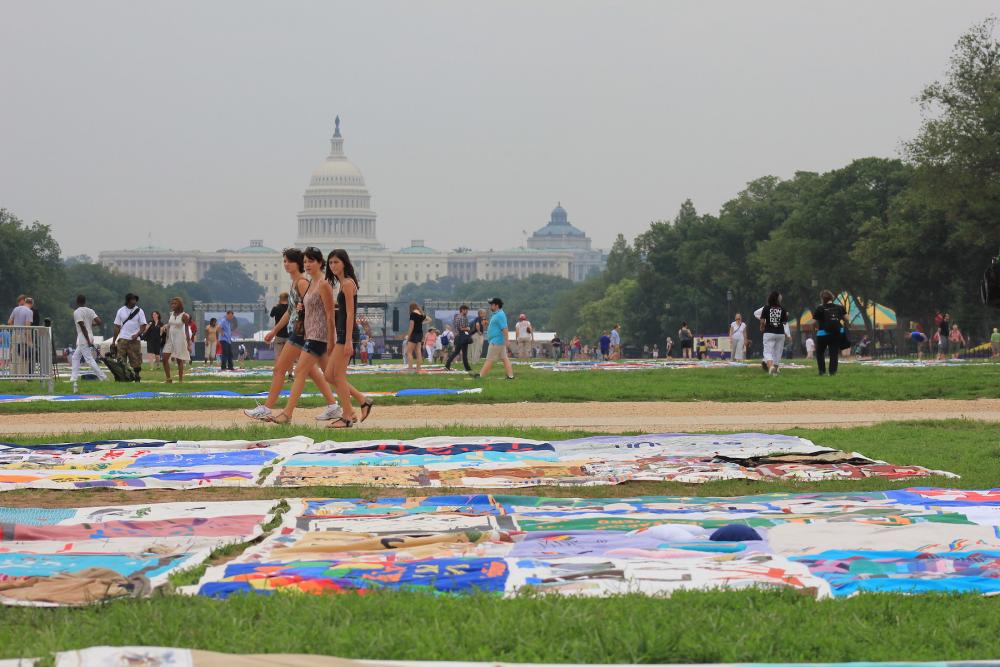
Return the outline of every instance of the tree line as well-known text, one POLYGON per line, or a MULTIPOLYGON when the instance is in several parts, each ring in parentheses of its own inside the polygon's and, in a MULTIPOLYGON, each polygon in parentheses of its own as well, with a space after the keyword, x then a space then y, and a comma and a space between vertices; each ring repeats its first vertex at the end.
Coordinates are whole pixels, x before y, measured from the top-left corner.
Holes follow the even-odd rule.
POLYGON ((178 295, 191 311, 194 301, 255 302, 265 291, 237 262, 217 263, 208 268, 202 282, 181 282, 165 286, 154 282, 110 270, 85 256, 62 258, 59 245, 53 237, 50 226, 39 222, 27 224, 6 209, 0 209, 0 308, 6 308, 2 315, 4 325, 18 295, 25 294, 33 297, 41 317, 52 319, 55 344, 60 347, 72 344, 77 339, 72 320, 76 294, 86 294, 88 304, 104 319, 104 336, 110 336, 115 312, 124 304, 124 295, 130 292, 140 295, 140 303, 148 318, 151 311, 167 312, 170 299, 178 295))
POLYGON ((768 291, 780 290, 793 317, 817 302, 820 289, 851 292, 868 328, 873 302, 895 308, 900 323, 920 322, 930 333, 936 311, 949 312, 967 333, 982 340, 997 318, 979 302, 978 280, 1000 246, 1000 43, 995 37, 995 16, 970 29, 956 44, 945 77, 926 86, 916 98, 924 118, 917 135, 903 144, 900 159, 865 157, 827 173, 799 172, 788 180, 766 175, 751 182, 715 214, 700 214, 688 199, 672 220, 657 221, 630 243, 620 234, 611 251, 606 272, 571 290, 556 309, 553 325, 563 331, 579 331, 591 339, 616 322, 623 323, 625 340, 637 344, 662 343, 667 335, 673 336, 684 319, 700 332, 725 333, 734 312, 748 313, 763 304, 768 291))
POLYGON ((936 311, 949 312, 969 335, 985 338, 996 317, 979 302, 978 282, 989 261, 1000 249, 1000 44, 994 35, 997 23, 994 16, 971 28, 956 44, 945 77, 926 86, 916 98, 924 118, 917 135, 902 145, 900 158, 864 157, 826 173, 798 172, 786 180, 767 175, 752 181, 715 214, 700 214, 688 199, 672 219, 655 221, 631 242, 619 234, 610 252, 606 271, 581 283, 540 275, 521 280, 460 282, 450 278, 405 288, 400 300, 431 298, 461 300, 500 294, 513 310, 526 312, 538 327, 593 341, 617 322, 623 325, 623 340, 633 344, 661 344, 686 320, 696 332, 725 334, 735 311, 749 316, 773 289, 781 292, 792 317, 817 304, 820 289, 851 293, 868 329, 874 303, 893 308, 901 325, 918 322, 930 333, 936 311))

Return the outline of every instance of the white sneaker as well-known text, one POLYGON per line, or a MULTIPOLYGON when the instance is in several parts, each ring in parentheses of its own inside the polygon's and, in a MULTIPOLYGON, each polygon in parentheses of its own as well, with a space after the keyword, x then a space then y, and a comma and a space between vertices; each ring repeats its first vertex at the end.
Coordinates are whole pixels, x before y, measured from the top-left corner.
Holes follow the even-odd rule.
POLYGON ((271 416, 272 412, 271 409, 264 405, 259 405, 252 409, 245 409, 244 414, 248 417, 255 419, 263 420, 271 416))
POLYGON ((318 421, 325 421, 337 419, 342 416, 342 409, 340 405, 336 403, 327 406, 320 414, 314 418, 318 421))

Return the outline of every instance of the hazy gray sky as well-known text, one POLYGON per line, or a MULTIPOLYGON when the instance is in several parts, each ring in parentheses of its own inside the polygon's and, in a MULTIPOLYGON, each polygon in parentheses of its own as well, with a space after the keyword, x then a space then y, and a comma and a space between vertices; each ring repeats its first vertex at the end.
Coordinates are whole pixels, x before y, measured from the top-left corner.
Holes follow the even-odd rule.
POLYGON ((238 247, 255 237, 278 249, 295 241, 296 215, 311 172, 327 155, 335 115, 341 114, 347 155, 362 169, 374 198, 380 240, 392 249, 420 237, 433 247, 504 248, 522 244, 522 233, 542 226, 558 200, 598 247, 609 247, 618 231, 632 238, 654 220, 673 217, 684 198, 691 197, 700 211, 713 211, 755 177, 840 167, 855 157, 897 155, 900 140, 911 137, 921 120, 912 96, 943 72, 957 37, 997 8, 996 1, 770 2, 567 1, 439 2, 259 2, 67 2, 0 0, 0 204, 24 219, 51 223, 65 255, 133 247, 148 241, 178 249, 238 247))

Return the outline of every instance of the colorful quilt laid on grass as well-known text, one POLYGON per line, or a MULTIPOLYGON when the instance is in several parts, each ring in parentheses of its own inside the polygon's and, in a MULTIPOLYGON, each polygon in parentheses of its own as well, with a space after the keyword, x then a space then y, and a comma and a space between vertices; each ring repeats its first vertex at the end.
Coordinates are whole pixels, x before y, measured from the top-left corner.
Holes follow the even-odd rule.
POLYGON ((111 440, 90 442, 31 445, 0 443, 0 491, 18 488, 60 489, 111 488, 121 490, 158 488, 177 489, 228 486, 258 486, 265 470, 281 459, 313 443, 308 437, 297 437, 269 440, 207 441, 111 440))
POLYGON ((233 543, 242 543, 258 537, 280 501, 259 501, 197 502, 52 509, 0 507, 0 603, 16 605, 79 605, 120 597, 144 597, 166 582, 170 574, 202 563, 214 549, 233 543))
MULTIPOLYGON (((584 371, 588 370, 621 371, 672 369, 738 368, 748 367, 754 365, 749 363, 719 360, 676 359, 662 360, 640 359, 629 359, 614 361, 599 361, 593 360, 546 362, 533 362, 529 365, 535 369, 562 372, 584 371)), ((781 369, 804 369, 808 366, 795 363, 786 362, 781 364, 781 369)))
POLYGON ((439 593, 487 592, 506 596, 528 589, 551 593, 599 596, 628 593, 665 594, 688 589, 767 587, 798 589, 821 598, 850 596, 862 592, 965 592, 989 595, 1000 593, 1000 489, 977 491, 911 487, 900 491, 844 493, 771 494, 737 497, 552 498, 506 495, 481 495, 294 500, 279 529, 229 563, 209 568, 199 584, 183 591, 221 599, 237 593, 364 593, 376 590, 422 590, 439 593))
POLYGON ((694 483, 733 479, 761 481, 786 480, 812 481, 861 479, 871 477, 894 479, 954 474, 908 465, 897 465, 871 459, 860 454, 830 449, 798 437, 753 433, 726 435, 698 434, 656 434, 637 436, 602 436, 552 442, 498 437, 432 437, 406 441, 321 442, 302 447, 275 467, 264 483, 269 486, 365 485, 395 487, 426 487, 507 488, 545 485, 576 486, 612 485, 631 481, 670 481, 694 483))
MULTIPOLYGON (((180 392, 149 392, 143 391, 120 394, 86 394, 44 395, 0 394, 0 403, 59 402, 65 401, 124 400, 177 398, 194 399, 250 399, 263 400, 268 397, 268 392, 244 393, 226 390, 208 390, 204 391, 180 392)), ((366 392, 367 396, 387 398, 482 393, 482 387, 463 389, 441 388, 411 388, 394 391, 384 391, 366 392)), ((321 396, 316 393, 306 393, 301 396, 305 398, 321 396)), ((280 397, 287 398, 289 394, 288 390, 281 390, 280 397)))

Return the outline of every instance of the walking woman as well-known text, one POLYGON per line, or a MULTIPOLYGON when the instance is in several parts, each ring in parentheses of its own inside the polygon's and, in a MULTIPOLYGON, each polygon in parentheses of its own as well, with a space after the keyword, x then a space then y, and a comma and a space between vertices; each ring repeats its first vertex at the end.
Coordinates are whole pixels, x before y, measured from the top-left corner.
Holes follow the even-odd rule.
POLYGON ((161 330, 163 326, 161 312, 153 310, 151 314, 151 318, 146 331, 141 338, 146 341, 147 347, 147 353, 152 354, 154 358, 154 370, 161 363, 160 358, 163 345, 162 334, 161 330))
MULTIPOLYGON (((282 328, 288 332, 287 344, 283 347, 275 362, 269 394, 265 404, 243 411, 247 416, 255 419, 268 420, 272 415, 272 411, 278 402, 286 373, 290 373, 305 344, 304 331, 304 323, 300 307, 304 296, 311 284, 304 274, 304 253, 296 248, 291 248, 284 251, 283 256, 284 269, 292 279, 289 295, 289 307, 265 336, 265 342, 270 343, 282 328)), ((340 416, 340 409, 320 367, 316 365, 309 375, 326 400, 328 406, 316 417, 317 421, 329 420, 340 416)))
POLYGON ((812 310, 812 316, 815 322, 816 332, 816 355, 819 375, 825 375, 827 371, 825 355, 829 349, 829 376, 835 375, 838 369, 842 338, 847 322, 847 312, 843 305, 835 302, 833 293, 829 290, 823 290, 820 295, 821 304, 812 310))
POLYGON ((335 387, 342 411, 341 416, 330 424, 328 428, 350 428, 357 422, 351 400, 352 396, 360 402, 361 422, 368 418, 374 403, 347 381, 347 366, 353 354, 354 346, 353 338, 356 325, 356 316, 358 284, 354 268, 346 251, 342 249, 335 249, 327 256, 326 275, 328 281, 336 282, 339 287, 335 319, 335 342, 326 371, 326 376, 335 387))
POLYGON ((165 326, 166 333, 164 337, 164 344, 162 355, 166 383, 172 383, 170 364, 171 357, 177 362, 179 382, 183 382, 184 372, 184 362, 190 362, 190 316, 184 312, 184 303, 178 296, 170 300, 170 316, 165 326))
POLYGON ((743 361, 746 357, 746 350, 747 332, 746 323, 743 321, 740 313, 736 313, 734 320, 730 326, 729 332, 731 351, 731 359, 734 361, 743 361))
POLYGON ((412 370, 415 361, 417 371, 420 370, 422 363, 422 356, 423 324, 426 318, 424 314, 416 303, 412 302, 409 307, 409 328, 406 335, 405 352, 407 368, 412 370))
POLYGON ((439 334, 436 328, 431 327, 425 335, 423 343, 428 363, 433 363, 436 344, 439 338, 439 334))
POLYGON ((754 311, 754 317, 761 321, 763 334, 764 360, 762 364, 771 376, 779 375, 779 366, 786 338, 790 340, 791 336, 788 324, 788 313, 781 304, 782 298, 780 292, 774 291, 769 294, 766 305, 754 311))
MULTIPOLYGON (((289 397, 282 412, 266 417, 265 421, 281 424, 289 423, 303 391, 305 383, 321 363, 325 363, 328 344, 335 334, 334 321, 334 299, 332 287, 323 277, 325 263, 323 253, 318 248, 310 246, 303 252, 303 266, 310 279, 309 285, 297 306, 298 318, 296 328, 303 335, 301 345, 292 345, 292 336, 289 337, 289 347, 298 352, 297 369, 289 397)), ((329 388, 321 373, 313 378, 326 396, 329 388)), ((272 387, 276 378, 283 378, 284 368, 279 376, 276 364, 272 387)))

